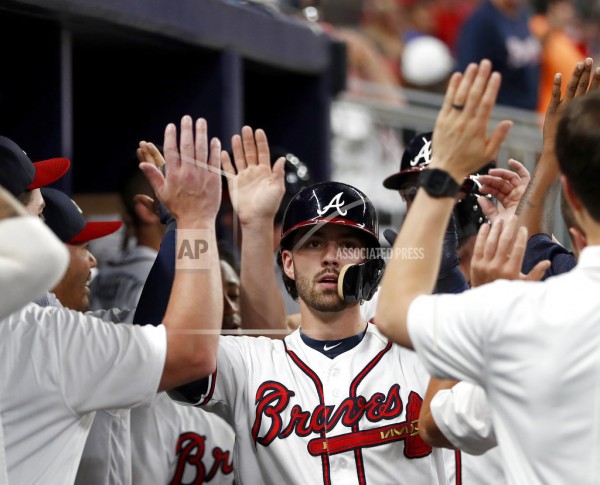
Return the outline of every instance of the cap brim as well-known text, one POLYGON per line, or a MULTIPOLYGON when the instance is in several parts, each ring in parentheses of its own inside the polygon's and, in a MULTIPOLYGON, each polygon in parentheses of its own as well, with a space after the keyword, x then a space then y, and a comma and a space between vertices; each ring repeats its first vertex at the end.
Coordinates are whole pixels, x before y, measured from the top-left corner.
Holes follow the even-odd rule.
POLYGON ((392 175, 383 180, 383 185, 386 189, 395 190, 400 190, 403 184, 405 184, 409 176, 411 175, 420 173, 423 170, 427 169, 427 167, 422 168, 417 167, 410 169, 401 171, 392 175))
POLYGON ((65 158, 55 158, 33 163, 36 172, 33 180, 26 190, 32 190, 46 186, 54 182, 63 176, 69 168, 70 164, 69 160, 65 158))
POLYGON ((88 242, 111 234, 120 229, 123 223, 120 221, 97 221, 93 222, 87 222, 86 226, 78 234, 68 241, 69 244, 78 244, 88 242))

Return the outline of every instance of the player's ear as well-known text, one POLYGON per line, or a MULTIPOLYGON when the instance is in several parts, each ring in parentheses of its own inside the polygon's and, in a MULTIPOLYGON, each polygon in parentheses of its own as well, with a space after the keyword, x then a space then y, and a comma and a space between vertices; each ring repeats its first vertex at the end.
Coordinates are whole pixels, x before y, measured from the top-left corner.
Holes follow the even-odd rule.
POLYGON ((282 250, 281 254, 282 258, 282 263, 284 274, 290 278, 290 279, 295 280, 294 268, 293 263, 292 252, 289 250, 282 250))

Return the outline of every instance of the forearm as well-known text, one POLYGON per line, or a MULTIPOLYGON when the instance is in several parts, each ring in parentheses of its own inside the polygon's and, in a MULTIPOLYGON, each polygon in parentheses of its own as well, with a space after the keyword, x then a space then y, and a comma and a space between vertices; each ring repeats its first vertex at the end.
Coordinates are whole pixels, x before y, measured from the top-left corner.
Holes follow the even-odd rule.
POLYGON ((417 296, 432 293, 436 282, 440 266, 443 242, 446 229, 454 204, 454 198, 450 197, 436 199, 428 195, 424 190, 420 189, 397 237, 384 276, 376 314, 377 327, 391 339, 406 347, 413 348, 407 330, 407 315, 409 306, 417 296))
POLYGON ((459 381, 453 380, 444 380, 431 377, 425 397, 422 404, 419 419, 419 434, 426 443, 431 446, 437 447, 454 448, 452 444, 444 435, 437 425, 430 408, 431 401, 438 391, 451 388, 459 381))
POLYGON ((276 279, 276 273, 274 268, 273 221, 266 220, 250 224, 242 225, 242 233, 240 303, 240 307, 243 327, 253 329, 286 329, 286 319, 285 308, 276 279))
POLYGON ((167 331, 168 346, 165 369, 169 369, 168 379, 164 373, 160 388, 167 389, 213 374, 216 364, 216 355, 223 314, 223 294, 215 227, 213 220, 178 221, 175 273, 171 294, 163 321, 167 331), (203 248, 199 252, 195 248, 203 248))
POLYGON ((542 154, 539 160, 532 178, 518 206, 516 213, 519 218, 520 223, 528 229, 529 236, 541 233, 551 234, 554 206, 558 192, 558 176, 559 174, 554 153, 550 150, 545 150, 542 154))

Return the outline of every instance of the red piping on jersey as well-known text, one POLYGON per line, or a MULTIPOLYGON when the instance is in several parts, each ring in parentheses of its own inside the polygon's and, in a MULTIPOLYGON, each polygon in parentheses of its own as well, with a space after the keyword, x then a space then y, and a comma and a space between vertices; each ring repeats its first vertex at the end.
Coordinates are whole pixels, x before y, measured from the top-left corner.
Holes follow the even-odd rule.
MULTIPOLYGON (((357 390, 359 385, 369 372, 377 365, 384 355, 388 352, 392 345, 389 341, 385 348, 376 355, 355 378, 351 384, 349 394, 351 398, 357 398, 357 390)), ((362 448, 358 448, 354 450, 358 481, 360 485, 366 485, 366 480, 364 468, 364 463, 362 455, 362 448)), ((353 432, 357 433, 359 430, 359 424, 358 422, 352 426, 353 432)))
MULTIPOLYGON (((286 344, 284 341, 284 346, 287 353, 295 364, 313 381, 317 391, 320 405, 325 406, 323 386, 317 374, 311 369, 292 351, 288 349, 286 344)), ((323 454, 321 458, 322 462, 323 476, 324 485, 331 485, 330 468, 329 457, 327 454, 323 454)), ((326 427, 321 433, 322 440, 327 440, 326 431, 326 427)))
POLYGON ((455 450, 455 472, 456 482, 455 480, 456 485, 462 485, 462 460, 461 451, 459 450, 455 450))
POLYGON ((208 403, 212 398, 212 396, 214 392, 216 384, 217 373, 217 369, 215 369, 215 370, 211 377, 211 385, 210 389, 205 398, 202 402, 196 405, 197 407, 202 406, 208 403))

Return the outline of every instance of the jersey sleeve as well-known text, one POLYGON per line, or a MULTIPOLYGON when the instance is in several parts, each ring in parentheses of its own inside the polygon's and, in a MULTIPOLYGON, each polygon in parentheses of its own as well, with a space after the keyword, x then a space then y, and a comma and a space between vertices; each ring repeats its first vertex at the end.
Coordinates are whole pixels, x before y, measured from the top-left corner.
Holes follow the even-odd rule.
POLYGON ((569 251, 558 243, 554 242, 550 236, 546 234, 541 233, 533 236, 528 240, 525 254, 522 266, 523 273, 527 274, 534 268, 537 263, 544 260, 549 260, 552 264, 546 271, 542 280, 546 279, 549 277, 568 272, 576 266, 576 259, 572 252, 569 251))
POLYGON ((0 221, 0 230, 3 237, 0 237, 0 286, 2 290, 2 298, 0 298, 0 319, 22 307, 28 302, 38 299, 58 282, 62 276, 68 264, 69 259, 68 252, 65 247, 51 231, 39 219, 32 217, 17 217, 0 221))
POLYGON ((493 303, 501 299, 505 305, 508 297, 508 281, 498 281, 487 285, 458 294, 430 295, 417 297, 408 308, 408 331, 414 347, 429 373, 434 376, 449 379, 468 380, 478 383, 483 381, 486 368, 486 344, 496 326, 496 321, 499 317, 498 312, 492 311, 493 303))
POLYGON ((497 446, 496 438, 493 426, 490 407, 484 389, 474 384, 463 381, 450 388, 438 391, 431 401, 430 406, 431 412, 437 426, 447 439, 458 449, 474 455, 480 455, 497 446))
POLYGON ((65 402, 75 414, 80 415, 99 409, 128 408, 150 403, 156 394, 163 371, 166 354, 166 332, 163 326, 154 327, 150 326, 144 327, 129 325, 114 325, 89 316, 63 309, 47 308, 51 325, 44 326, 48 338, 54 340, 56 351, 55 357, 59 368, 59 383, 65 402))

